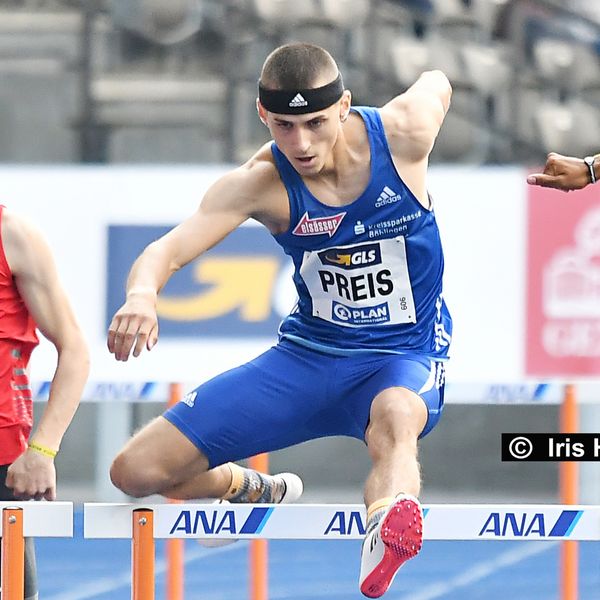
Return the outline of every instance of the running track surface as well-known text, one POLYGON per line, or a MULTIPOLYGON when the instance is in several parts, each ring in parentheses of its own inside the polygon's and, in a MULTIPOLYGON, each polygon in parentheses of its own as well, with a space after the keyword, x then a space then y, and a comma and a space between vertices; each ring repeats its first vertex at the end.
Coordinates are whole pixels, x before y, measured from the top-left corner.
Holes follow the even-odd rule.
MULTIPOLYGON (((425 543, 420 555, 402 568, 388 593, 383 597, 387 600, 558 600, 559 543, 549 542, 429 542, 425 543)), ((82 513, 75 514, 75 537, 71 539, 40 539, 36 541, 41 600, 130 600, 130 568, 131 545, 128 540, 82 540, 82 513)), ((269 600, 357 600, 363 597, 357 589, 361 541, 269 541, 269 600)), ((248 600, 248 542, 241 542, 215 549, 202 548, 192 540, 187 540, 185 551, 185 600, 248 600)), ((600 542, 579 543, 580 563, 579 580, 580 600, 600 600, 600 542)), ((164 542, 157 541, 156 564, 156 600, 165 600, 164 542)))

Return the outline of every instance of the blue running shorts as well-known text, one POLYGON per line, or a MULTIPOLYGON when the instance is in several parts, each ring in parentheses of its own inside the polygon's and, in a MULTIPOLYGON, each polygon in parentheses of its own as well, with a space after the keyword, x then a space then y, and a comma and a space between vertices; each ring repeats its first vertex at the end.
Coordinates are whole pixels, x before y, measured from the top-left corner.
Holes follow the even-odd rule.
POLYGON ((283 339, 278 344, 248 363, 219 375, 196 388, 164 413, 164 417, 174 425, 207 456, 211 468, 230 461, 235 461, 264 452, 274 451, 316 438, 340 435, 354 437, 363 441, 369 420, 371 403, 378 393, 387 388, 402 386, 420 395, 428 408, 428 419, 420 437, 424 436, 437 424, 443 407, 444 363, 417 356, 370 352, 352 354, 348 356, 335 356, 283 339))

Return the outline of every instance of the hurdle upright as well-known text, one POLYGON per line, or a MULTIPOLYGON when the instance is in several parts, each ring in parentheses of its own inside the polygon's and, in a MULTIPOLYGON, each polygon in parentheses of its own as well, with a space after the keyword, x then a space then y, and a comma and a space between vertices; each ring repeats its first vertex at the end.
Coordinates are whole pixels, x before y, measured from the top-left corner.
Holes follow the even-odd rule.
MULTIPOLYGON (((298 504, 292 505, 250 504, 154 504, 148 505, 85 503, 84 508, 84 538, 136 538, 135 545, 138 549, 131 558, 134 562, 142 560, 148 566, 148 556, 154 553, 154 539, 206 538, 221 539, 351 540, 362 539, 365 533, 365 510, 363 505, 298 504), (143 538, 136 534, 135 520, 148 513, 153 515, 152 531, 145 529, 143 538)), ((423 506, 424 519, 423 532, 426 540, 596 541, 600 541, 600 506, 565 505, 499 504, 439 504, 423 506)), ((132 565, 132 573, 139 574, 133 580, 133 597, 137 600, 154 600, 154 570, 141 568, 139 563, 132 565), (140 596, 140 589, 152 591, 140 596)))

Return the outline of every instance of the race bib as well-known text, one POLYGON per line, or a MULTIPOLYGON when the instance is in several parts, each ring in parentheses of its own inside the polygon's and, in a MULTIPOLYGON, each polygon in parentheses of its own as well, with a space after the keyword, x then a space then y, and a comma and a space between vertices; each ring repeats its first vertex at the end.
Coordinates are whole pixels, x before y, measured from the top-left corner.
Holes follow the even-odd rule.
POLYGON ((312 299, 313 316, 344 326, 355 327, 370 325, 392 325, 416 322, 416 314, 407 263, 405 241, 403 235, 395 238, 376 242, 334 247, 316 251, 305 251, 300 272, 312 299))

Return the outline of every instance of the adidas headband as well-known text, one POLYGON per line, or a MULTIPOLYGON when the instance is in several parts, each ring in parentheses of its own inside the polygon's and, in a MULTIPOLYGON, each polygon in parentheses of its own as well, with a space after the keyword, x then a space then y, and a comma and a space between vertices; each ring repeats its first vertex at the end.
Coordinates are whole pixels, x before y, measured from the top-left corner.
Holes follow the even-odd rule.
POLYGON ((265 88, 259 81, 259 99, 264 108, 270 112, 278 114, 305 114, 319 111, 329 107, 339 100, 342 97, 344 90, 341 74, 338 74, 337 78, 330 83, 318 88, 295 90, 277 90, 265 88))

